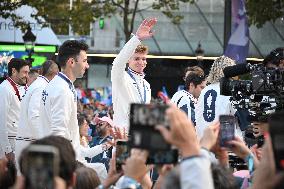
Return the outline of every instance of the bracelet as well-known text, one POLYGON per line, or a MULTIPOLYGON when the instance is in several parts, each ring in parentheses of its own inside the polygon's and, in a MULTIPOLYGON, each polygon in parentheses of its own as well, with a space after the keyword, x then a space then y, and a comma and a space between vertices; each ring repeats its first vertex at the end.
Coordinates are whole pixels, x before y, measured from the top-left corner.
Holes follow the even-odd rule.
POLYGON ((245 158, 245 161, 247 164, 249 172, 252 173, 254 169, 254 155, 252 153, 248 154, 245 158))

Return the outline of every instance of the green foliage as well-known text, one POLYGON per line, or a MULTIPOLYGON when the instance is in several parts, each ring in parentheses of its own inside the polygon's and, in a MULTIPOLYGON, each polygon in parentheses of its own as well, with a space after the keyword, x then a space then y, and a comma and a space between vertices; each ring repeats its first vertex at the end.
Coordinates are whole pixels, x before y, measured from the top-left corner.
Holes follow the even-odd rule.
POLYGON ((27 28, 27 24, 23 18, 15 14, 14 11, 15 10, 21 6, 22 6, 22 1, 12 1, 11 3, 11 0, 1 0, 0 5, 0 16, 6 19, 6 18, 10 18, 15 24, 13 24, 17 27, 19 27, 25 29, 27 28))
POLYGON ((275 20, 279 18, 284 17, 284 0, 247 0, 246 3, 246 7, 250 24, 256 25, 259 28, 263 26, 267 21, 270 21, 275 22, 275 20))
POLYGON ((187 3, 191 3, 191 4, 195 2, 195 0, 159 0, 158 2, 154 2, 152 6, 152 8, 157 10, 161 10, 163 14, 167 16, 167 17, 171 19, 171 21, 175 24, 180 24, 181 20, 185 17, 181 15, 178 12, 180 4, 180 2, 187 3))
MULTIPOLYGON (((0 5, 0 16, 4 18, 10 17, 14 22, 16 27, 19 27, 25 30, 28 23, 12 11, 23 5, 28 5, 36 8, 39 11, 32 16, 44 27, 50 24, 56 34, 68 34, 69 28, 69 23, 71 24, 74 34, 83 35, 89 35, 90 23, 102 17, 106 18, 118 13, 123 17, 123 24, 126 40, 128 40, 133 29, 134 21, 137 11, 141 11, 139 8, 139 2, 144 0, 73 0, 72 11, 69 6, 70 0, 1 0, 0 5), (45 22, 41 19, 44 18, 45 22)), ((284 16, 284 0, 246 0, 246 6, 248 13, 250 23, 260 27, 268 21, 275 21, 276 19, 284 16)), ((171 20, 174 24, 178 24, 182 21, 183 17, 179 12, 180 3, 193 3, 198 0, 153 0, 152 8, 160 11, 171 20)))

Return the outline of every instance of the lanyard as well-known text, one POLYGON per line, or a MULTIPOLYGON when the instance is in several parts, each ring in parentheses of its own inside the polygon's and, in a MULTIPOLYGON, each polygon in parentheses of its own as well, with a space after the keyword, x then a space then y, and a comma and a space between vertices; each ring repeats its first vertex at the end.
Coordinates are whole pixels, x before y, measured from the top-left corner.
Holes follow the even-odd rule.
POLYGON ((18 88, 17 87, 15 82, 9 77, 7 79, 14 89, 14 91, 15 91, 17 96, 19 100, 20 102, 21 100, 18 88))
POLYGON ((136 87, 138 91, 142 105, 143 104, 147 103, 146 102, 146 89, 144 81, 143 82, 144 95, 144 99, 143 100, 142 95, 139 87, 137 82, 136 81, 135 77, 133 75, 130 70, 129 68, 127 71, 127 72, 132 79, 133 79, 136 84, 136 87))
POLYGON ((69 88, 72 92, 74 96, 74 101, 77 101, 77 98, 76 91, 73 84, 70 80, 70 79, 67 78, 63 73, 59 72, 58 75, 60 77, 64 80, 66 81, 69 86, 69 88))

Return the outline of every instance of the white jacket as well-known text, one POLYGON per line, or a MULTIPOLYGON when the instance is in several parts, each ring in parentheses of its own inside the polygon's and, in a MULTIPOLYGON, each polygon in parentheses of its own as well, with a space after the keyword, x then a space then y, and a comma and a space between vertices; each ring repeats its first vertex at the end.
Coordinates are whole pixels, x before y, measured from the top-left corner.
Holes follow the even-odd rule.
POLYGON ((141 43, 137 37, 133 36, 126 44, 114 60, 111 72, 112 90, 112 97, 114 113, 113 117, 114 125, 122 127, 129 127, 129 112, 131 103, 141 103, 141 98, 137 86, 139 87, 142 97, 144 97, 144 90, 143 83, 144 83, 146 94, 146 103, 150 103, 151 97, 151 90, 150 85, 144 78, 144 74, 142 77, 141 75, 132 73, 135 78, 136 82, 132 79, 130 75, 125 70, 126 64, 133 54, 137 46, 141 43))
POLYGON ((67 78, 68 77, 61 72, 53 78, 47 85, 45 89, 42 94, 40 108, 40 121, 42 129, 41 138, 50 135, 54 135, 61 136, 71 141, 77 156, 77 158, 80 153, 80 143, 79 128, 77 118, 77 103, 76 92, 74 88, 73 83, 67 78), (59 74, 63 75, 68 81, 68 82, 59 76, 59 74))
POLYGON ((14 141, 12 145, 11 141, 16 139, 17 129, 20 111, 20 102, 12 85, 6 80, 4 80, 0 85, 0 96, 1 94, 0 101, 0 158, 5 156, 5 153, 9 153, 15 150, 14 147, 14 141))
POLYGON ((39 76, 28 88, 26 94, 22 100, 21 103, 21 110, 18 131, 17 135, 17 139, 21 139, 24 138, 28 140, 34 140, 39 138, 40 132, 39 122, 40 110, 40 103, 42 96, 42 92, 45 88, 48 83, 48 79, 43 76, 39 76))
POLYGON ((39 138, 41 134, 41 129, 39 121, 40 111, 40 103, 42 96, 42 92, 45 88, 49 81, 48 79, 43 76, 39 76, 28 88, 25 95, 22 100, 21 103, 21 108, 19 122, 18 131, 16 141, 16 147, 15 151, 16 159, 18 159, 21 152, 30 142, 35 140, 39 138))
MULTIPOLYGON (((210 125, 213 121, 218 120, 220 115, 226 114, 230 115, 234 115, 236 111, 236 109, 234 109, 233 105, 230 101, 231 96, 225 96, 220 94, 220 83, 218 82, 219 83, 214 83, 207 86, 202 90, 198 100, 198 102, 196 106, 196 128, 197 134, 199 138, 202 138, 205 128, 210 125)), ((241 132, 239 127, 237 127, 236 134, 238 136, 242 138, 241 132)))

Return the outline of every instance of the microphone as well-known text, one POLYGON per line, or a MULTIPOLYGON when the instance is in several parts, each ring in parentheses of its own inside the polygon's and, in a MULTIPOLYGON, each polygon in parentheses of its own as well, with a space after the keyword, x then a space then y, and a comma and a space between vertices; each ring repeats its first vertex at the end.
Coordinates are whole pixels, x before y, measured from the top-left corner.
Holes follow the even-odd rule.
POLYGON ((229 66, 225 68, 224 68, 223 72, 225 77, 227 77, 228 78, 237 76, 247 73, 252 70, 252 65, 248 63, 249 64, 244 64, 244 63, 242 64, 238 64, 233 66, 229 66))

